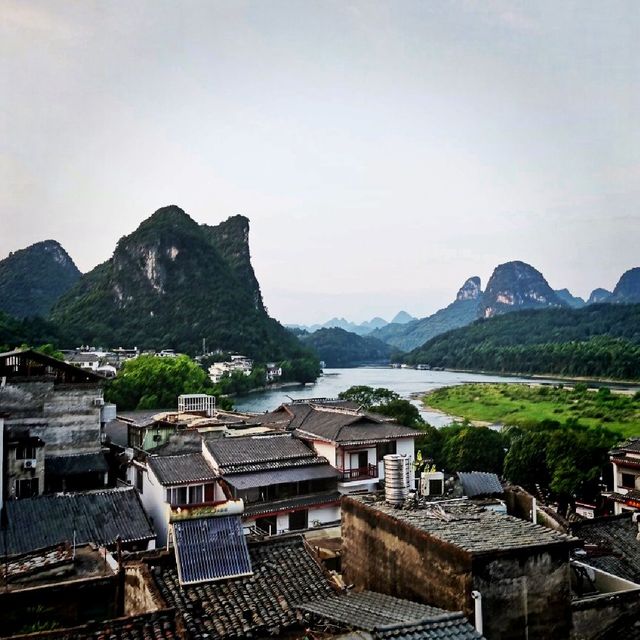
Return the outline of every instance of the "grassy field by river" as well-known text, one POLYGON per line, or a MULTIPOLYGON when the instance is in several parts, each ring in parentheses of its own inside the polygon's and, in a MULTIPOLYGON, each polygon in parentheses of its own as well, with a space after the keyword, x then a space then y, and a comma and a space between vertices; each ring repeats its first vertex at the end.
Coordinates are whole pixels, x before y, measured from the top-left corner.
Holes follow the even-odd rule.
POLYGON ((577 419, 581 424, 589 426, 601 425, 627 436, 640 436, 640 394, 631 395, 612 392, 607 388, 592 392, 579 384, 572 389, 546 386, 534 386, 523 384, 466 384, 458 386, 441 388, 425 396, 423 400, 426 406, 467 420, 510 425, 531 425, 546 420, 554 420, 563 423, 571 419, 577 419))

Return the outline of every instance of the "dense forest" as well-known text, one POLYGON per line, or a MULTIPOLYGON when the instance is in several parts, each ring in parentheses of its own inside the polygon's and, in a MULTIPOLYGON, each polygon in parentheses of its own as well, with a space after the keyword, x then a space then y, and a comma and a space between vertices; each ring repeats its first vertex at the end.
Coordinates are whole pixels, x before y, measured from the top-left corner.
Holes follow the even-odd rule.
POLYGON ((311 334, 299 336, 302 344, 314 351, 320 359, 325 362, 327 367, 351 367, 366 364, 384 364, 389 362, 391 357, 397 349, 375 338, 368 336, 359 336, 339 328, 335 327, 330 329, 324 328, 311 334))
POLYGON ((503 373, 547 374, 598 377, 626 380, 640 379, 640 305, 620 305, 600 304, 578 309, 555 309, 529 310, 478 321, 469 326, 438 336, 405 356, 405 362, 450 368, 479 370, 503 373))

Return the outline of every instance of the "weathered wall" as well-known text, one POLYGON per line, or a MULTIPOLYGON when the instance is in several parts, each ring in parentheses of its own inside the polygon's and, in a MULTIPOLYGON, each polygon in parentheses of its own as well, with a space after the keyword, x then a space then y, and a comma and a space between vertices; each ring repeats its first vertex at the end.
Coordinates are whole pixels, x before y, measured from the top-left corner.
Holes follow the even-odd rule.
POLYGON ((6 483, 5 487, 6 497, 16 497, 18 489, 17 484, 19 480, 38 478, 38 490, 40 494, 44 492, 45 485, 44 478, 45 447, 35 447, 36 461, 35 468, 25 468, 25 460, 21 459, 16 459, 16 446, 7 446, 6 451, 7 455, 5 461, 6 483))
POLYGON ((342 507, 342 566, 347 583, 352 583, 359 589, 368 589, 441 607, 451 610, 463 610, 469 617, 473 614, 471 562, 471 556, 461 550, 430 537, 424 533, 348 498, 343 498, 342 507))
POLYGON ((572 602, 572 613, 573 627, 570 636, 571 640, 594 640, 601 637, 604 632, 615 623, 621 619, 636 620, 640 619, 640 590, 611 594, 606 594, 584 598, 572 602))
POLYGON ((101 388, 96 384, 83 384, 55 385, 51 382, 26 382, 15 384, 9 384, 0 390, 0 411, 9 413, 10 417, 5 420, 5 429, 10 429, 12 433, 22 433, 40 437, 46 444, 46 456, 53 456, 95 452, 101 449, 100 407, 95 404, 95 400, 102 397, 101 388))
POLYGON ((567 549, 548 547, 538 551, 525 549, 515 554, 473 558, 473 588, 482 594, 484 617, 484 630, 486 637, 491 639, 512 640, 559 638, 567 638, 571 625, 570 567, 567 549))
POLYGON ((124 614, 128 616, 133 615, 156 611, 166 606, 155 586, 147 565, 140 563, 134 563, 125 565, 124 594, 124 614))

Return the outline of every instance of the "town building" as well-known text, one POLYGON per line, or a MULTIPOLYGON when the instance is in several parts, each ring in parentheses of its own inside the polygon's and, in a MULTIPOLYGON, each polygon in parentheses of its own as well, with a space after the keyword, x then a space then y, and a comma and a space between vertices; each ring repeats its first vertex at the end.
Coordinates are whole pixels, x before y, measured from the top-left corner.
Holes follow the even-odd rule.
POLYGON ((218 383, 224 376, 229 376, 236 372, 249 376, 251 374, 253 366, 253 361, 245 356, 237 354, 236 355, 232 355, 228 361, 221 361, 212 363, 209 368, 209 377, 214 384, 218 383))
MULTIPOLYGON (((312 446, 318 455, 326 458, 339 473, 338 488, 342 494, 377 490, 379 481, 384 479, 383 457, 388 454, 405 454, 413 464, 416 437, 420 434, 417 430, 397 424, 387 417, 361 411, 351 403, 344 403, 332 400, 328 401, 309 400, 292 402, 281 406, 267 418, 277 427, 290 431, 297 437, 312 446)), ((415 488, 415 478, 411 475, 411 488, 415 488)))
POLYGON ((243 518, 246 527, 253 528, 271 535, 339 522, 340 518, 340 494, 337 487, 338 473, 327 459, 317 454, 315 450, 289 433, 272 432, 266 434, 219 438, 205 437, 204 444, 212 465, 234 498, 243 500, 245 506, 243 518))
POLYGON ((625 511, 640 511, 640 438, 635 438, 627 441, 609 452, 609 456, 613 467, 613 492, 607 495, 613 503, 614 512, 617 516, 625 511))
POLYGON ((477 624, 482 615, 484 635, 489 639, 515 640, 569 637, 572 623, 570 570, 569 560, 570 551, 580 544, 577 539, 522 520, 477 507, 465 499, 441 502, 417 500, 405 508, 392 507, 379 495, 342 497, 342 566, 346 581, 359 589, 373 589, 397 597, 413 600, 452 611, 461 611, 477 624))
POLYGON ((105 379, 89 370, 84 370, 33 350, 27 349, 0 354, 0 413, 8 414, 4 419, 4 438, 6 442, 0 462, 4 499, 30 497, 48 491, 92 489, 106 486, 108 479, 108 467, 103 455, 103 426, 106 420, 102 386, 105 379))

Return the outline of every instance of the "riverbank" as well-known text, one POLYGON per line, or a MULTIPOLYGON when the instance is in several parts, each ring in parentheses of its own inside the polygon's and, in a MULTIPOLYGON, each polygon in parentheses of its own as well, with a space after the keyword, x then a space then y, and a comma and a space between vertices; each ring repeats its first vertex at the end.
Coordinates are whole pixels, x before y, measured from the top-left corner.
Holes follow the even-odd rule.
POLYGON ((575 420, 586 426, 603 426, 627 436, 640 436, 640 395, 613 391, 608 389, 590 390, 579 384, 573 388, 557 388, 532 382, 520 384, 491 384, 475 383, 437 389, 422 395, 423 406, 431 411, 438 411, 450 416, 456 416, 461 420, 467 419, 475 424, 503 424, 517 426, 529 425, 549 421, 565 422, 575 420))

